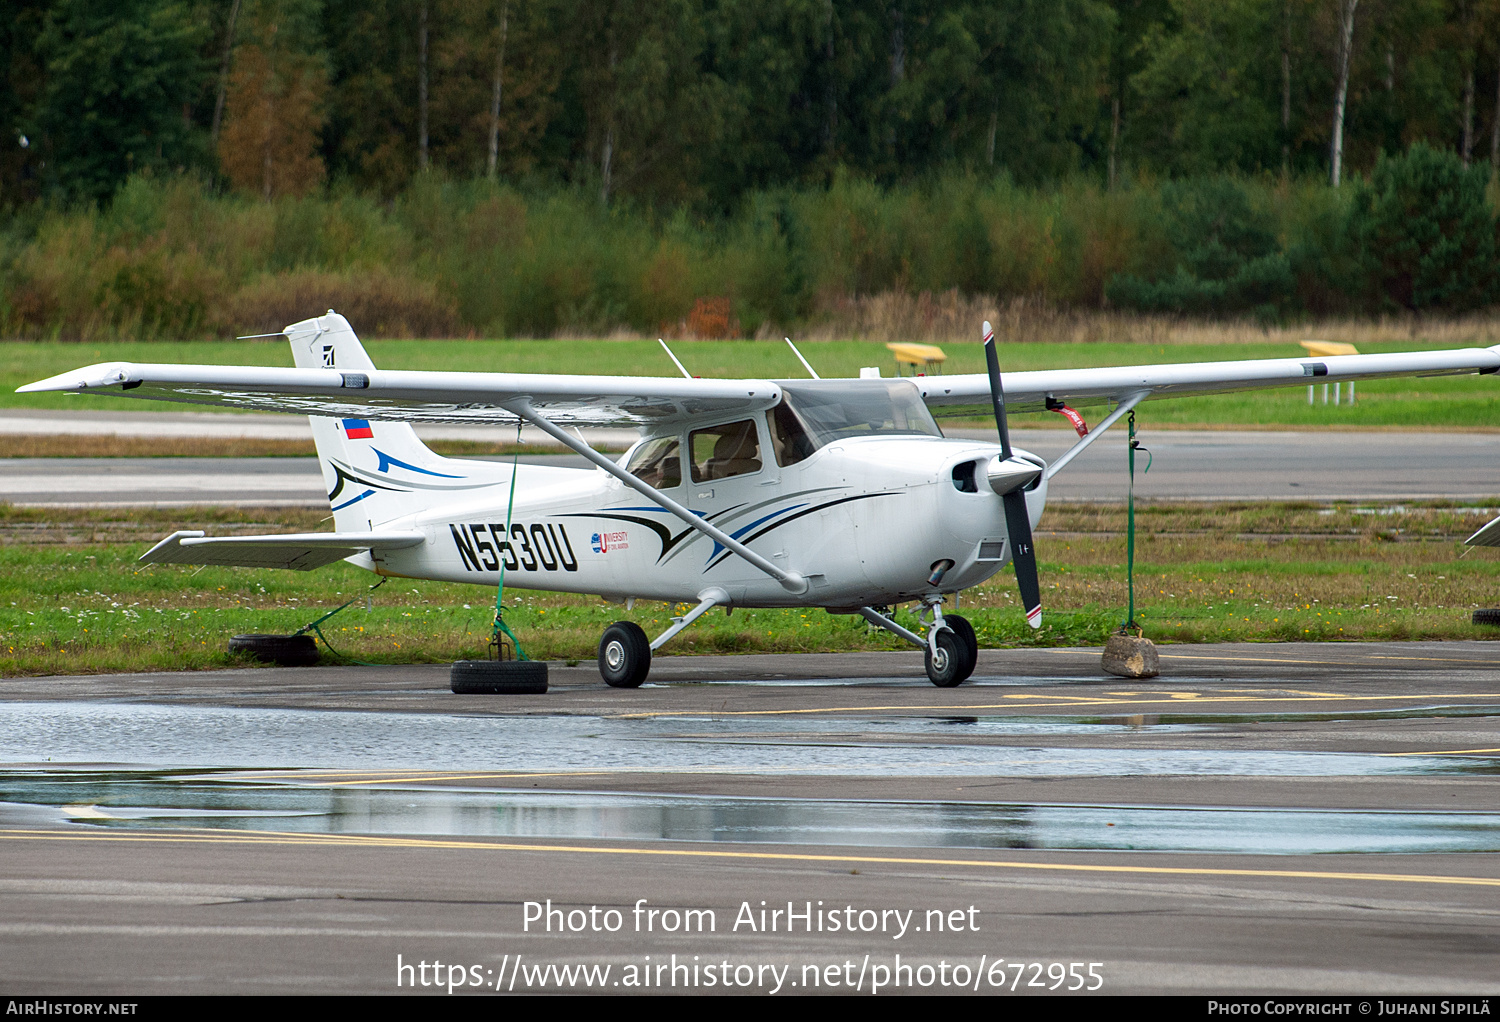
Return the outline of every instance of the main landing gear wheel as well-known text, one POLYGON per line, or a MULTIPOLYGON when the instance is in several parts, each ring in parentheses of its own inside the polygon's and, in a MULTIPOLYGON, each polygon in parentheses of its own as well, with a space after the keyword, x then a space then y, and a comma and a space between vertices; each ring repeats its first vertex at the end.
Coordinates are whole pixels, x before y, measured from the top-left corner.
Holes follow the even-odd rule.
POLYGON ((935 686, 947 688, 959 685, 966 676, 965 667, 968 662, 967 648, 959 637, 950 629, 941 629, 937 633, 933 642, 925 652, 925 666, 928 677, 935 686))
POLYGON ((960 641, 964 650, 965 660, 959 675, 959 682, 966 680, 971 676, 977 664, 978 647, 976 635, 970 623, 964 618, 955 614, 944 615, 944 621, 960 641))
POLYGON ((511 660, 454 661, 450 675, 451 690, 457 694, 545 694, 548 690, 548 668, 546 662, 511 660))
POLYGON ((283 666, 311 666, 317 663, 319 655, 315 640, 309 635, 246 634, 234 636, 228 642, 228 652, 243 652, 258 660, 283 666))
POLYGON ((608 686, 619 688, 637 688, 644 682, 649 672, 652 653, 649 641, 643 630, 633 622, 621 621, 611 625, 604 632, 599 646, 598 661, 601 676, 608 686))
POLYGON ((1472 623, 1476 625, 1481 625, 1500 626, 1500 609, 1494 608, 1481 608, 1473 611, 1472 618, 1472 623))

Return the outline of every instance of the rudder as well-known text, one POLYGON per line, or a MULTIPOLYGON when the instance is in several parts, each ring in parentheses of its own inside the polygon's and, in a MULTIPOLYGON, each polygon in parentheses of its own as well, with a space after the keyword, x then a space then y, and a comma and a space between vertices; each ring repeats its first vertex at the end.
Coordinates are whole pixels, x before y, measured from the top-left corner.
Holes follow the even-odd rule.
MULTIPOLYGON (((337 532, 368 530, 401 517, 430 508, 448 496, 455 497, 495 483, 488 464, 442 458, 425 446, 408 423, 349 418, 309 417, 337 532)), ((375 365, 345 318, 331 310, 325 315, 285 327, 297 368, 334 369, 348 373, 374 371, 375 365)))

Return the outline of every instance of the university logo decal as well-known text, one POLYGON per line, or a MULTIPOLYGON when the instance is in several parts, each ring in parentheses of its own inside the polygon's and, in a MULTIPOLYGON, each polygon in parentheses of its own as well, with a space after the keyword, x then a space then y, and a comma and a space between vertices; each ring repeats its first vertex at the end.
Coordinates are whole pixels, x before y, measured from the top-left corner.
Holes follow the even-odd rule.
POLYGON ((624 531, 596 533, 591 534, 591 546, 594 553, 605 554, 614 551, 628 549, 628 533, 624 531))

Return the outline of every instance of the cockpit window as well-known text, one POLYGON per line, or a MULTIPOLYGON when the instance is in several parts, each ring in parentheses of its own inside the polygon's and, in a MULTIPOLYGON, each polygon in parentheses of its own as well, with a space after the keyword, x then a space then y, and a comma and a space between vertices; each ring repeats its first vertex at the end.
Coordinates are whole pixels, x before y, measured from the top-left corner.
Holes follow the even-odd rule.
POLYGON ((767 415, 779 464, 785 466, 801 460, 816 450, 837 440, 861 436, 894 435, 942 436, 941 432, 914 385, 907 381, 885 380, 829 381, 782 383, 783 401, 767 415))
POLYGON ((802 461, 817 449, 798 416, 784 398, 775 408, 766 413, 769 437, 778 465, 786 467, 802 461))
POLYGON ((649 440, 636 449, 626 469, 655 489, 667 489, 680 485, 682 481, 679 441, 674 436, 649 440))

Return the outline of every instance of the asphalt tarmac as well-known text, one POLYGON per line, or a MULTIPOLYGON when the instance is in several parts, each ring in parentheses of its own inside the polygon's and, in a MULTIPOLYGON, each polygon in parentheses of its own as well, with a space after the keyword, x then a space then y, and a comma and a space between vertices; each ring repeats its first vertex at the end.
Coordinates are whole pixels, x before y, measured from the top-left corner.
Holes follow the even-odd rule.
POLYGON ((1097 649, 984 650, 974 680, 953 691, 932 688, 913 653, 659 658, 644 689, 608 690, 590 664, 551 666, 552 691, 540 696, 453 696, 444 666, 291 669, 4 680, 0 692, 0 989, 7 993, 359 993, 539 990, 693 992, 997 992, 1209 993, 1494 994, 1500 986, 1500 666, 1488 642, 1163 646, 1163 678, 1133 682, 1100 674, 1097 649))

